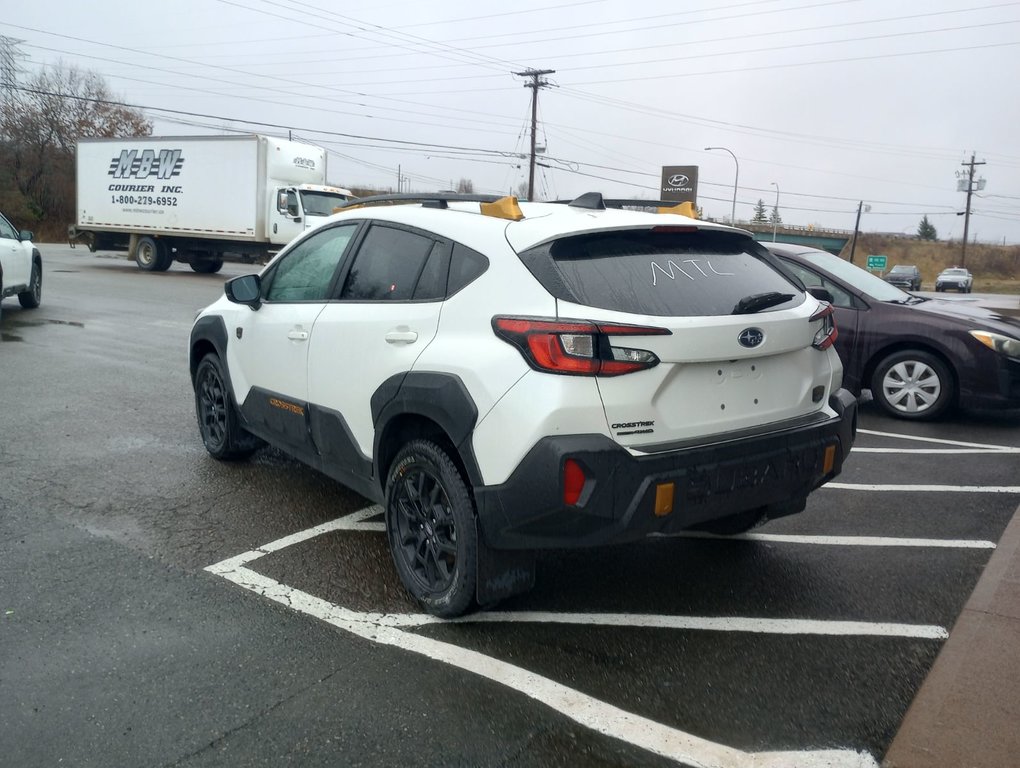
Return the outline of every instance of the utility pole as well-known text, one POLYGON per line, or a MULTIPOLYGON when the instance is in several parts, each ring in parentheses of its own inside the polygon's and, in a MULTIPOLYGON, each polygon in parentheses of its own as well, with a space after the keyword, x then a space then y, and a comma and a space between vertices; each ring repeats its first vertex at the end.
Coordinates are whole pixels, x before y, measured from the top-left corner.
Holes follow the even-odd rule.
POLYGON ((860 201, 858 207, 856 217, 855 226, 851 243, 851 249, 849 257, 849 263, 853 265, 857 238, 858 234, 863 205, 863 201, 860 201))
POLYGON ((548 81, 541 79, 543 75, 553 74, 556 70, 538 70, 530 68, 522 72, 515 72, 513 75, 531 78, 531 82, 525 83, 524 87, 532 89, 531 122, 530 160, 528 192, 528 200, 534 200, 534 181, 536 157, 537 111, 537 96, 539 88, 551 86, 548 81))
POLYGON ((855 225, 851 243, 851 249, 849 257, 849 263, 853 264, 857 240, 859 232, 859 228, 862 212, 870 212, 872 206, 866 205, 860 200, 857 211, 855 225))
MULTIPOLYGON (((964 174, 965 178, 961 178, 958 188, 959 191, 966 191, 965 223, 961 254, 961 267, 966 267, 966 255, 967 243, 969 235, 969 222, 971 211, 971 201, 975 186, 975 166, 987 164, 983 161, 979 162, 975 162, 975 153, 972 153, 970 161, 961 163, 961 166, 967 167, 968 171, 964 174)), ((983 190, 984 184, 984 179, 978 179, 978 188, 983 190)))

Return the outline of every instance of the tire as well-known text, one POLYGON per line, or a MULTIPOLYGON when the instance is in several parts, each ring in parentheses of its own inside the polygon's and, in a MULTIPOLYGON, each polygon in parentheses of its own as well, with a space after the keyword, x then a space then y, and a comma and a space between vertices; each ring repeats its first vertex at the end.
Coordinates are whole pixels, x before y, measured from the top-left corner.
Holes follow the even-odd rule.
POLYGON ((228 388, 219 357, 211 352, 201 360, 196 370, 194 381, 196 412, 201 437, 208 453, 219 460, 237 460, 247 458, 262 445, 262 441, 242 428, 228 388))
POLYGON ((955 399, 955 383, 949 368, 940 358, 920 350, 906 350, 891 354, 882 360, 875 369, 871 382, 872 395, 877 403, 890 415, 909 420, 927 420, 939 418, 950 406, 955 399))
POLYGON ((393 461, 386 483, 385 512, 387 536, 392 557, 400 579, 411 596, 431 614, 441 617, 456 617, 473 608, 476 596, 478 543, 474 509, 468 487, 455 464, 443 448, 428 440, 414 440, 403 447, 393 461))
POLYGON ((156 240, 158 252, 158 262, 154 271, 164 272, 170 269, 174 260, 170 247, 164 240, 156 240))
POLYGON ((214 260, 204 259, 189 262, 192 270, 197 273, 206 274, 211 274, 219 272, 223 265, 223 259, 216 259, 214 260))
POLYGON ((41 266, 38 261, 33 260, 29 285, 28 290, 18 294, 18 300, 22 307, 26 309, 33 309, 39 307, 41 302, 42 286, 42 279, 41 266))
POLYGON ((138 267, 144 271, 161 271, 160 268, 164 260, 160 245, 156 239, 147 236, 139 239, 135 252, 135 260, 138 267))

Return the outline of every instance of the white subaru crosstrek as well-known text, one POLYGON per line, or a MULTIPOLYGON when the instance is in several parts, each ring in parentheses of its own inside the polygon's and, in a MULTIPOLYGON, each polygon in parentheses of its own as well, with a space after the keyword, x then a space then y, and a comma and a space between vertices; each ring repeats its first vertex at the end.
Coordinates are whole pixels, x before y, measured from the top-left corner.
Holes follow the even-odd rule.
POLYGON ((592 192, 566 205, 448 194, 370 198, 354 203, 290 244, 259 273, 227 281, 224 296, 198 315, 190 338, 190 360, 200 432, 208 452, 218 459, 243 459, 266 441, 383 505, 391 557, 406 589, 425 609, 439 616, 454 616, 532 587, 536 549, 599 545, 690 528, 728 535, 803 509, 809 493, 838 474, 856 436, 856 400, 841 387, 842 367, 832 345, 836 335, 831 306, 815 298, 746 232, 672 213, 635 212, 592 192))
POLYGON ((32 243, 33 234, 25 230, 19 231, 0 213, 0 302, 6 297, 16 295, 22 307, 26 309, 35 309, 41 304, 42 279, 42 260, 39 252, 32 243))

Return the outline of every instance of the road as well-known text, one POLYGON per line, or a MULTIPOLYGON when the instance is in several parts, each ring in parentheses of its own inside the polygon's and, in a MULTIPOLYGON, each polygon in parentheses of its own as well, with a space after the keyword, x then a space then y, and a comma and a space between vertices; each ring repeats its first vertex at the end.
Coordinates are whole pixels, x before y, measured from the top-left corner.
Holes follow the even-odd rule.
POLYGON ((270 449, 239 465, 208 458, 198 436, 187 363, 187 337, 195 311, 221 294, 223 279, 255 268, 228 264, 220 275, 199 275, 178 264, 164 274, 144 274, 127 261, 45 244, 43 306, 28 312, 6 299, 0 332, 0 764, 19 766, 421 765, 478 766, 874 765, 880 759, 1020 500, 1020 416, 968 413, 930 426, 890 420, 869 404, 863 406, 860 438, 837 483, 813 494, 805 511, 737 539, 657 538, 624 547, 541 555, 536 590, 461 623, 432 622, 407 601, 393 571, 376 509, 355 493, 270 449))

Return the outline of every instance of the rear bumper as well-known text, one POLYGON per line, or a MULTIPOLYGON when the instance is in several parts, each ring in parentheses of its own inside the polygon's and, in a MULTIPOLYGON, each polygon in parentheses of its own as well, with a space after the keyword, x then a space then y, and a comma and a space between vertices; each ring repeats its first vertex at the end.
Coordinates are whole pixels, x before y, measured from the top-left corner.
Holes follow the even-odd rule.
POLYGON ((836 416, 768 433, 635 457, 605 435, 577 435, 545 438, 534 446, 505 484, 475 489, 480 531, 490 548, 509 549, 584 547, 634 540, 656 532, 674 532, 761 507, 773 518, 801 510, 808 493, 838 475, 856 437, 857 400, 843 388, 829 398, 836 416), (568 458, 581 464, 587 478, 578 503, 569 507, 563 503, 562 468, 568 458), (657 486, 669 483, 674 484, 672 512, 661 516, 655 514, 657 486), (824 469, 828 452, 832 469, 824 469))

